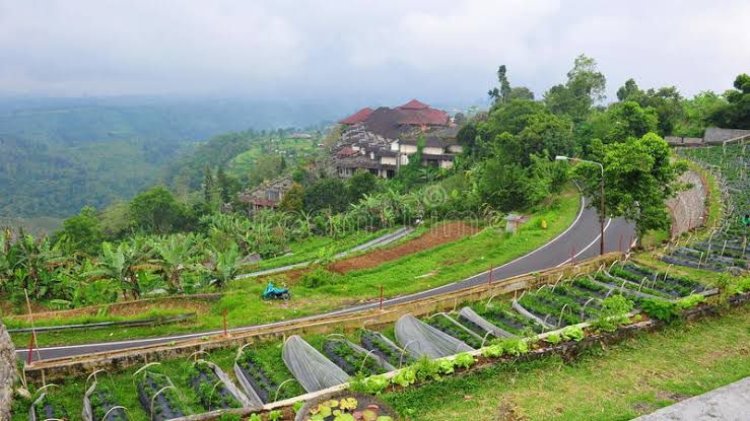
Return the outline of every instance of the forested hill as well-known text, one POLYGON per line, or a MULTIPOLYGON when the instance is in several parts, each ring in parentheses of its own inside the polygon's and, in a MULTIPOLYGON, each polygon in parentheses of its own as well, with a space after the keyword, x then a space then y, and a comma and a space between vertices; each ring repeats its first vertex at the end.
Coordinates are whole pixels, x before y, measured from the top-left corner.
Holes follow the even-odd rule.
POLYGON ((49 217, 62 218, 78 212, 85 205, 101 207, 117 199, 128 199, 146 187, 160 181, 170 163, 211 136, 230 131, 306 126, 335 118, 342 111, 333 105, 294 103, 269 103, 234 100, 197 99, 177 100, 143 98, 85 99, 0 99, 0 219, 49 217))

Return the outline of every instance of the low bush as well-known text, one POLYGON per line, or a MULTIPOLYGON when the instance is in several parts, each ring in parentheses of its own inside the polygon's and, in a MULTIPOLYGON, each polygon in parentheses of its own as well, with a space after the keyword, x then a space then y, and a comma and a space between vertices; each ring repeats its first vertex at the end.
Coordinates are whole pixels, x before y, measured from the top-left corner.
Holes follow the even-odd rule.
POLYGON ((563 340, 567 341, 571 340, 579 342, 584 338, 585 334, 583 328, 579 326, 569 326, 561 331, 561 336, 563 340))
POLYGON ((301 279, 301 284, 306 287, 312 289, 335 284, 340 280, 340 275, 320 267, 319 267, 314 270, 303 275, 301 279))

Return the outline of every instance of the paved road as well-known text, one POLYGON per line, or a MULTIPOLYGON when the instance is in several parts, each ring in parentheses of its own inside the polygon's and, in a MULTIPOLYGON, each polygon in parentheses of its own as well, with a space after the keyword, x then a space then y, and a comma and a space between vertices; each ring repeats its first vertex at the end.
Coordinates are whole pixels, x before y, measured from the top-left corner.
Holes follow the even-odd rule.
MULTIPOLYGON (((599 235, 600 229, 598 217, 593 209, 586 208, 581 210, 573 224, 564 232, 544 246, 511 262, 492 269, 492 279, 497 280, 556 267, 574 260, 581 260, 596 256, 599 252, 599 235)), ((221 331, 205 332, 135 340, 42 348, 34 353, 34 359, 44 359, 66 357, 105 351, 120 350, 140 346, 163 343, 221 333, 221 331)), ((605 251, 627 250, 634 237, 634 227, 622 219, 606 221, 605 240, 605 251)), ((488 282, 489 270, 475 276, 430 290, 383 301, 385 306, 401 303, 442 293, 457 290, 488 282)), ((375 302, 350 307, 326 314, 346 314, 377 307, 379 303, 375 302)), ((231 332, 245 332, 276 325, 281 326, 289 321, 230 329, 231 332)), ((26 358, 26 350, 20 349, 16 351, 20 358, 26 358)))
POLYGON ((677 403, 659 410, 653 413, 634 419, 638 421, 715 421, 719 420, 730 421, 745 421, 750 420, 750 377, 706 393, 677 403))

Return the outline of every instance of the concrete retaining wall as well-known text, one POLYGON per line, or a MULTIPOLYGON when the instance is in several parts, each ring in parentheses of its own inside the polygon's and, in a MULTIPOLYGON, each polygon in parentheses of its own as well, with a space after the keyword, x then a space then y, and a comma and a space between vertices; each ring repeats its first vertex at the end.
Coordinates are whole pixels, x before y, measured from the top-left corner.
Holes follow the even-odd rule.
POLYGON ((680 176, 679 181, 682 183, 688 183, 693 185, 690 189, 682 191, 675 197, 667 201, 667 205, 672 216, 672 222, 671 237, 674 238, 697 227, 703 225, 706 214, 706 200, 708 196, 708 192, 705 180, 695 171, 689 170, 680 176))

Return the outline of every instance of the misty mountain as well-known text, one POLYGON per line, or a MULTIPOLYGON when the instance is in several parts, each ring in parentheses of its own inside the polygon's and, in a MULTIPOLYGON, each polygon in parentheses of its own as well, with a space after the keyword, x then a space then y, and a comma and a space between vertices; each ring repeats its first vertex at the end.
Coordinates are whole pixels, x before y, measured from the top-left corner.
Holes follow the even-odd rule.
POLYGON ((203 143, 207 138, 221 133, 251 129, 259 130, 289 127, 304 127, 331 121, 350 110, 342 105, 286 102, 264 102, 236 99, 188 99, 123 97, 119 98, 87 98, 65 99, 11 98, 0 99, 0 217, 46 217, 63 218, 77 212, 86 204, 100 208, 116 200, 127 199, 148 186, 160 181, 169 163, 203 143))

